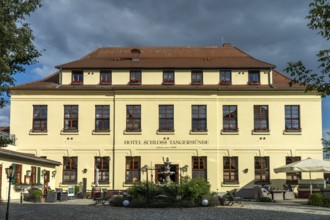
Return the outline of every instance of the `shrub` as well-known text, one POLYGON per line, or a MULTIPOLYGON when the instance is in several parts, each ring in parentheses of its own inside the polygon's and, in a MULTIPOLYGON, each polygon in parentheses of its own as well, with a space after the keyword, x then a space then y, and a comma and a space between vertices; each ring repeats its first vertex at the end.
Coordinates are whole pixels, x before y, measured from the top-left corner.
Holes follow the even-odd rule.
POLYGON ((118 207, 123 206, 123 202, 125 199, 121 196, 113 196, 110 201, 111 202, 109 202, 111 206, 115 206, 118 207))
POLYGON ((258 201, 261 202, 272 202, 272 199, 268 197, 260 197, 258 201))
POLYGON ((192 200, 195 204, 199 205, 201 201, 203 197, 203 196, 207 196, 210 195, 210 185, 205 178, 196 178, 190 180, 188 179, 183 182, 180 190, 182 190, 183 198, 184 199, 192 200))
POLYGON ((33 199, 37 199, 41 198, 42 194, 42 191, 38 189, 34 190, 32 192, 32 197, 33 199))
POLYGON ((320 193, 313 193, 315 194, 311 194, 308 198, 308 204, 310 205, 323 206, 323 195, 320 193))
POLYGON ((207 195, 209 196, 205 196, 201 199, 205 199, 208 200, 209 203, 208 206, 219 206, 220 204, 220 203, 219 199, 217 195, 207 195))
POLYGON ((147 205, 147 201, 142 197, 137 197, 133 198, 130 202, 130 203, 129 207, 136 208, 145 208, 147 205))
POLYGON ((323 197, 323 206, 328 207, 330 207, 330 197, 323 197))
POLYGON ((79 185, 75 185, 75 194, 77 194, 78 193, 80 188, 79 185))

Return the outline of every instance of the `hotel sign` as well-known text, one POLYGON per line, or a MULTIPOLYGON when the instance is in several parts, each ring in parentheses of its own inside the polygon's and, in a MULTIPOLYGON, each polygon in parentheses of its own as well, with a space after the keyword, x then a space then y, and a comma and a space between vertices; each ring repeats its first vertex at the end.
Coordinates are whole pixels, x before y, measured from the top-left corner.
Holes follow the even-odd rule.
POLYGON ((164 139, 162 140, 124 140, 124 144, 127 145, 205 145, 209 144, 209 141, 207 140, 174 140, 164 139))

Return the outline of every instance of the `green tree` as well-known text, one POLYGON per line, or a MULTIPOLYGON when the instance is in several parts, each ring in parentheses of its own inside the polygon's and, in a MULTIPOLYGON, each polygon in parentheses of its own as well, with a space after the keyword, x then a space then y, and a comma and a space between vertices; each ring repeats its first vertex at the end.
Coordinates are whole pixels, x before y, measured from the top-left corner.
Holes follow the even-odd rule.
POLYGON ((16 73, 23 72, 25 71, 25 66, 33 64, 37 62, 36 58, 38 58, 41 54, 36 48, 33 43, 34 37, 29 24, 25 22, 25 17, 31 15, 29 14, 41 6, 41 0, 0 0, 0 108, 4 106, 6 102, 5 96, 8 95, 9 87, 10 86, 14 85, 15 81, 13 77, 16 73))
MULTIPOLYGON (((323 147, 324 152, 328 154, 326 156, 328 157, 330 154, 330 139, 326 140, 328 139, 322 139, 323 147)), ((330 138, 330 132, 327 132, 328 137, 330 138)))
MULTIPOLYGON (((292 75, 292 79, 291 84, 300 84, 306 86, 306 91, 310 91, 314 90, 318 92, 323 97, 330 95, 330 49, 326 49, 318 52, 316 56, 318 60, 319 66, 317 72, 307 68, 301 61, 291 62, 288 63, 288 67, 284 71, 292 75)), ((310 10, 309 9, 309 15, 305 17, 309 20, 308 27, 313 30, 317 30, 320 35, 328 42, 330 38, 330 5, 328 0, 315 0, 309 4, 310 10)))

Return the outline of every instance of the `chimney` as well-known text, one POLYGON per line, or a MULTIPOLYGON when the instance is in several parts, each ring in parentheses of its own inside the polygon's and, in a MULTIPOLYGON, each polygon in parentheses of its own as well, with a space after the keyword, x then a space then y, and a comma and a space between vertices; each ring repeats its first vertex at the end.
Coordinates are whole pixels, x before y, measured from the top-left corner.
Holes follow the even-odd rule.
POLYGON ((138 49, 135 48, 131 50, 132 57, 132 61, 139 61, 139 59, 141 51, 138 49))

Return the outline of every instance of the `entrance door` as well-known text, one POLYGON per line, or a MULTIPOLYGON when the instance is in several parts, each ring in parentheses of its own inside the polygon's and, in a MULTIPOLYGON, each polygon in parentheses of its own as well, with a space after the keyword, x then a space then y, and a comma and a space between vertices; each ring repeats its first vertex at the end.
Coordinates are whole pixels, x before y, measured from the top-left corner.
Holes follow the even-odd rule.
POLYGON ((1 202, 2 188, 2 165, 0 165, 0 200, 1 202))
MULTIPOLYGON (((164 182, 164 178, 165 178, 163 174, 161 173, 165 171, 165 167, 164 164, 156 164, 155 167, 155 181, 156 183, 160 182, 164 182)), ((170 166, 170 170, 171 172, 175 172, 174 174, 170 175, 170 178, 172 182, 178 183, 179 177, 179 166, 177 164, 173 164, 171 165, 170 166)))
POLYGON ((47 193, 48 185, 50 178, 50 171, 46 171, 44 177, 44 194, 46 197, 47 193))

